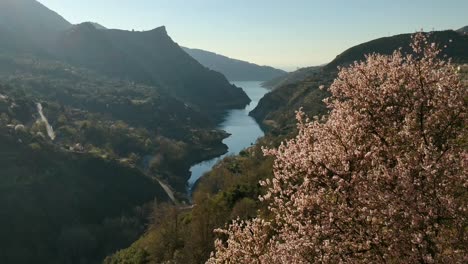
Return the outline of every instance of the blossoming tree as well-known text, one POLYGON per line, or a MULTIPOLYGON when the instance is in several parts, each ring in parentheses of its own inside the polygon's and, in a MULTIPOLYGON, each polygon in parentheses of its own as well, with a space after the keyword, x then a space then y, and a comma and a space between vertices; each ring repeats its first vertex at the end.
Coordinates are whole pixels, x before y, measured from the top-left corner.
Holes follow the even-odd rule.
POLYGON ((265 150, 266 154, 275 155, 274 178, 260 183, 267 188, 267 193, 259 198, 269 205, 270 215, 246 221, 234 221, 227 230, 216 230, 225 236, 215 242, 216 249, 207 263, 461 263, 467 261, 467 185, 468 160, 467 145, 467 88, 461 83, 454 65, 439 58, 440 50, 436 44, 430 43, 423 33, 413 35, 413 54, 407 55, 398 50, 391 55, 368 54, 365 62, 355 63, 347 68, 342 68, 330 89, 332 96, 326 100, 330 113, 326 118, 307 120, 302 112, 298 112, 298 135, 275 150, 265 150))

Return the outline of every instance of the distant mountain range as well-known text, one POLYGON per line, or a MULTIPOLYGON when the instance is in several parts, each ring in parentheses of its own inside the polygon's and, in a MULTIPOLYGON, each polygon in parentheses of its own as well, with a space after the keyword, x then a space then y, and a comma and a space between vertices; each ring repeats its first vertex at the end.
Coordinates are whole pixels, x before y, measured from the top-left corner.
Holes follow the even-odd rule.
MULTIPOLYGON (((400 47, 405 51, 409 51, 411 34, 403 34, 387 38, 373 40, 353 47, 345 51, 328 65, 304 68, 289 74, 264 83, 274 89, 260 100, 260 104, 250 113, 262 126, 268 130, 265 137, 257 142, 254 146, 239 154, 225 159, 216 165, 214 169, 203 177, 194 195, 196 206, 190 211, 191 221, 182 220, 174 225, 174 217, 166 218, 162 224, 158 221, 156 225, 130 247, 117 253, 106 259, 105 263, 164 262, 188 263, 195 259, 202 264, 208 258, 213 249, 214 236, 210 236, 208 230, 231 223, 233 218, 249 219, 259 211, 253 202, 246 204, 245 200, 258 197, 257 189, 259 180, 252 180, 252 177, 266 178, 271 177, 273 163, 271 159, 258 154, 265 145, 272 146, 277 146, 288 139, 297 135, 296 111, 302 109, 310 117, 327 115, 329 112, 322 100, 331 94, 325 89, 318 89, 322 85, 328 87, 336 79, 338 70, 337 66, 347 66, 351 63, 362 60, 365 54, 375 52, 389 54, 400 47), (174 232, 170 235, 166 235, 169 226, 176 226, 180 233, 174 232), (173 238, 180 237, 180 243, 174 247, 173 238), (177 252, 177 254, 166 254, 166 252, 177 252), (145 256, 136 260, 136 256, 145 256), (234 165, 239 169, 232 169, 234 165)), ((431 40, 447 46, 442 55, 450 56, 456 64, 468 62, 468 36, 454 31, 431 32, 431 40)), ((468 81, 468 65, 460 66, 461 77, 468 81)))
MULTIPOLYGON (((266 81, 286 76, 287 72, 285 71, 268 66, 262 66, 245 61, 235 59, 212 52, 199 49, 194 49, 185 47, 181 47, 182 49, 201 64, 210 69, 221 73, 230 81, 266 81)), ((87 22, 83 24, 94 26, 97 30, 107 30, 107 28, 96 22, 87 22)), ((152 30, 157 31, 158 29, 152 30)))
MULTIPOLYGON (((286 76, 287 72, 285 71, 268 66, 262 66, 245 61, 235 59, 212 52, 203 50, 184 47, 181 47, 182 49, 201 64, 210 69, 221 73, 230 81, 266 81, 286 76)), ((92 22, 85 22, 92 25, 99 30, 106 30, 107 28, 98 23, 92 22)))
POLYGON ((43 52, 47 49, 51 50, 57 36, 59 32, 69 28, 73 25, 56 13, 35 0, 2 0, 0 3, 0 33, 2 37, 0 44, 0 49, 8 48, 10 51, 14 50, 20 52, 34 52, 36 53, 43 52))
POLYGON ((38 142, 27 136, 21 138, 22 144, 18 142, 18 138, 0 127, 0 190, 0 231, 2 235, 0 239, 0 261, 7 264, 48 263, 75 263, 73 259, 81 259, 83 263, 97 263, 113 250, 131 242, 139 232, 135 224, 134 208, 154 199, 165 201, 169 200, 159 184, 151 180, 138 170, 123 166, 115 161, 109 161, 87 155, 69 153, 65 154, 58 148, 38 142))
POLYGON ((286 72, 269 66, 262 66, 248 62, 231 58, 211 52, 199 49, 194 49, 182 47, 187 53, 203 65, 211 69, 222 73, 231 81, 265 81, 286 75, 286 72))

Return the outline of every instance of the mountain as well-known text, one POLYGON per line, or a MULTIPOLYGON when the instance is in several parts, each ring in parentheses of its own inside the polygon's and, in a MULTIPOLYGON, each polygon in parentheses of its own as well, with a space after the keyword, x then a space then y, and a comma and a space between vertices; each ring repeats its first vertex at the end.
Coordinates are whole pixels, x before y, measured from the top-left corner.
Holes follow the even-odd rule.
POLYGON ((226 76, 229 81, 265 81, 285 75, 285 71, 266 66, 262 66, 244 61, 234 59, 211 52, 198 49, 192 49, 183 47, 184 51, 194 58, 204 66, 216 71, 220 72, 226 76))
POLYGON ((227 133, 216 129, 215 117, 220 116, 226 109, 245 106, 250 101, 243 90, 230 84, 222 74, 208 69, 184 52, 168 35, 164 27, 145 32, 135 32, 105 29, 93 23, 72 25, 59 15, 33 0, 0 0, 0 255, 1 263, 99 263, 105 255, 127 246, 143 232, 148 222, 148 214, 154 201, 169 202, 167 194, 161 186, 160 181, 180 201, 186 200, 186 183, 190 175, 189 169, 193 164, 226 153, 226 147, 222 142, 227 133), (49 137, 48 129, 53 129, 56 137, 49 137))
MULTIPOLYGON (((53 11, 49 9, 37 1, 33 0, 0 0, 0 32, 10 32, 14 40, 21 45, 28 43, 42 49, 49 49, 58 35, 58 33, 71 27, 71 24, 62 17, 53 11)), ((2 34, 2 41, 8 38, 3 38, 2 34)))
MULTIPOLYGON (((327 91, 320 90, 318 86, 322 85, 329 86, 336 77, 338 66, 346 66, 355 61, 360 61, 364 59, 366 54, 374 53, 389 54, 401 47, 403 52, 411 53, 410 44, 412 34, 402 34, 394 36, 376 39, 368 42, 357 45, 346 50, 335 58, 332 62, 322 67, 316 68, 307 68, 288 74, 285 78, 281 78, 266 83, 276 88, 276 89, 265 95, 260 101, 256 108, 249 113, 265 128, 276 129, 290 128, 294 126, 294 120, 295 111, 302 107, 305 112, 311 114, 324 113, 326 110, 322 100, 329 95, 327 91)), ((451 30, 443 31, 430 32, 429 40, 437 43, 443 47, 446 45, 442 52, 441 57, 445 55, 452 59, 455 63, 468 63, 468 35, 463 35, 451 30)))
POLYGON ((221 111, 231 108, 241 108, 251 101, 242 89, 230 84, 222 74, 206 68, 184 52, 168 35, 164 27, 144 32, 138 32, 118 30, 109 30, 99 24, 89 22, 76 25, 72 25, 61 16, 35 0, 1 0, 0 5, 0 32, 2 39, 0 46, 0 52, 30 53, 48 58, 53 57, 73 64, 90 68, 114 77, 161 87, 169 90, 177 97, 205 111, 221 111))
POLYGON ((70 63, 90 68, 113 77, 161 87, 166 89, 179 98, 196 106, 203 110, 222 110, 230 108, 244 107, 250 100, 242 89, 230 84, 222 74, 206 68, 187 54, 168 36, 165 27, 160 27, 149 31, 141 32, 118 30, 98 30, 92 23, 83 23, 73 27, 60 35, 58 41, 57 50, 59 57, 70 63))
MULTIPOLYGON (((411 53, 410 43, 412 34, 402 34, 393 36, 381 38, 366 42, 350 48, 339 55, 331 62, 325 66, 325 70, 336 70, 336 66, 341 66, 349 64, 355 61, 363 60, 365 54, 375 53, 386 54, 391 54, 394 50, 402 48, 402 52, 411 53)), ((452 30, 448 30, 444 31, 434 31, 429 33, 429 41, 437 43, 442 47, 447 46, 443 51, 441 55, 445 55, 453 59, 454 62, 463 63, 468 62, 468 36, 466 35, 462 35, 452 30)))
POLYGON ((249 114, 256 119, 265 130, 277 130, 278 134, 282 130, 290 131, 295 125, 295 112, 301 108, 306 113, 315 115, 326 114, 327 110, 322 100, 330 95, 327 91, 319 89, 319 85, 330 85, 335 75, 332 73, 320 71, 313 71, 308 73, 304 80, 298 80, 295 82, 287 83, 266 94, 259 102, 256 108, 252 110, 249 114))
POLYGON ((178 197, 183 197, 190 166, 204 159, 225 153, 225 149, 221 142, 226 133, 213 129, 210 119, 155 87, 134 84, 107 78, 94 72, 58 62, 34 58, 1 55, 0 60, 0 231, 0 259, 5 263, 97 263, 106 255, 120 248, 127 246, 143 232, 148 216, 144 205, 156 199, 161 203, 169 200, 158 182, 149 177, 153 177, 171 186, 178 197), (56 138, 49 141, 44 124, 39 121, 38 106, 39 101, 43 107, 43 114, 55 131, 56 138))
MULTIPOLYGON (((209 172, 201 178, 194 192, 194 207, 190 210, 182 211, 160 207, 155 215, 154 220, 147 232, 129 248, 117 252, 105 259, 104 264, 123 263, 204 263, 214 250, 213 243, 216 238, 211 230, 224 227, 235 219, 247 220, 259 215, 269 215, 264 211, 267 204, 255 202, 260 192, 258 181, 273 177, 272 172, 274 165, 273 158, 262 154, 264 148, 275 148, 287 140, 294 137, 296 133, 295 111, 301 107, 310 117, 328 114, 322 100, 330 95, 327 91, 319 89, 320 85, 329 86, 336 76, 337 71, 333 68, 329 70, 319 69, 303 69, 304 72, 297 73, 295 82, 287 83, 270 92, 261 100, 259 105, 252 113, 258 121, 264 121, 263 125, 270 128, 265 137, 261 139, 253 146, 234 156, 227 157, 221 161, 209 172), (298 77, 303 76, 304 80, 298 77)), ((468 86, 468 65, 460 65, 459 72, 468 86)), ((454 58, 457 61, 463 61, 467 58, 458 52, 459 56, 454 58)), ((362 55, 355 53, 356 59, 362 55)))
POLYGON ((466 27, 463 27, 457 30, 458 33, 465 34, 465 35, 468 34, 468 26, 464 26, 466 27))

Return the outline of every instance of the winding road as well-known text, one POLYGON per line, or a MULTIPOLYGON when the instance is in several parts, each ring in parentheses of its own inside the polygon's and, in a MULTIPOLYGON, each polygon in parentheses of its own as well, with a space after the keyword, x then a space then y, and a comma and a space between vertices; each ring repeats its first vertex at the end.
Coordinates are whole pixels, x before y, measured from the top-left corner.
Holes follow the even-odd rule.
POLYGON ((56 135, 52 127, 49 123, 47 118, 45 116, 43 112, 43 108, 40 102, 35 105, 37 106, 37 110, 40 116, 42 122, 44 122, 46 126, 47 133, 49 137, 52 141, 55 140, 56 136, 56 135))

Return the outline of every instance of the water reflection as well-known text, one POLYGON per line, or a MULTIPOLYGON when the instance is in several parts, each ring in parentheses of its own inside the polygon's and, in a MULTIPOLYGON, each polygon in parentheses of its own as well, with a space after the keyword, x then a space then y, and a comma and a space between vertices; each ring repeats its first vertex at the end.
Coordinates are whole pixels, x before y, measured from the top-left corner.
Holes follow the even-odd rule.
POLYGON ((189 191, 198 179, 211 169, 218 161, 228 155, 237 154, 242 150, 255 143, 258 138, 263 136, 264 134, 260 127, 254 119, 247 114, 256 107, 259 101, 259 100, 269 91, 261 86, 261 82, 232 82, 237 86, 243 88, 252 101, 245 109, 229 111, 226 116, 225 121, 220 124, 219 128, 227 132, 232 135, 222 141, 228 146, 228 153, 216 158, 202 162, 191 167, 191 177, 188 182, 189 191))

